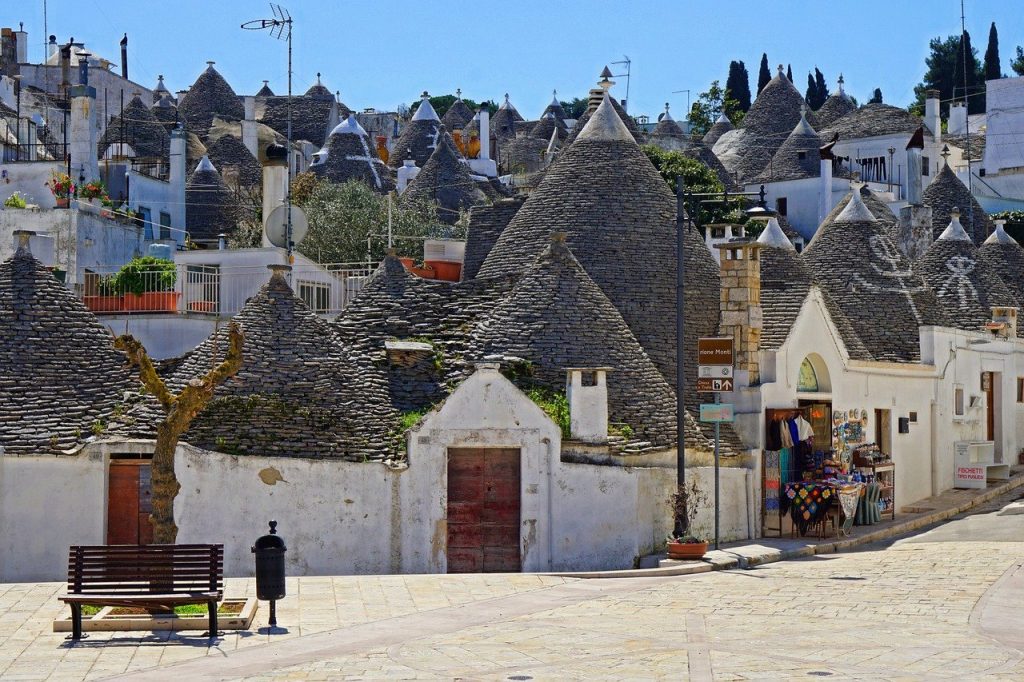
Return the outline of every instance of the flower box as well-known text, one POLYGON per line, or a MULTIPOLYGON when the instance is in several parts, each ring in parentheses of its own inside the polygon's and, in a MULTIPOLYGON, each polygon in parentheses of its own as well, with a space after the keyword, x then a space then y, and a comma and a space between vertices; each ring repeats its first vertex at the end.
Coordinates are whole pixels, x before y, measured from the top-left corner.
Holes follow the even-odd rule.
POLYGON ((84 302, 88 310, 95 312, 117 312, 122 309, 122 296, 104 295, 98 295, 96 296, 84 296, 84 302))
POLYGON ((145 292, 141 294, 125 293, 123 299, 123 310, 130 312, 176 312, 178 299, 181 293, 173 292, 145 292))
POLYGON ((189 312, 208 313, 213 313, 217 312, 217 301, 190 301, 187 306, 189 312))

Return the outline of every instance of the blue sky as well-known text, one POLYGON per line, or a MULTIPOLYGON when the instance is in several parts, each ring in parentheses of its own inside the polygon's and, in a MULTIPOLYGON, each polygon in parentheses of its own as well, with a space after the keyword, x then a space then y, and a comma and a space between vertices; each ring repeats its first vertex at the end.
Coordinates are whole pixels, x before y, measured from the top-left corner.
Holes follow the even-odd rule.
MULTIPOLYGON (((668 100, 679 118, 685 108, 687 94, 672 91, 690 89, 692 98, 716 78, 724 83, 730 59, 745 61, 755 90, 761 52, 767 52, 770 64, 791 63, 798 88, 805 89, 807 71, 820 67, 834 92, 838 73, 844 72, 848 92, 863 101, 879 86, 887 103, 906 105, 923 73, 929 38, 959 33, 960 0, 733 0, 636 3, 596 0, 495 2, 491 1, 377 2, 283 0, 295 19, 294 90, 303 93, 322 71, 324 83, 352 108, 393 109, 399 102, 410 102, 424 89, 443 95, 460 87, 467 98, 500 100, 505 91, 527 119, 540 114, 555 88, 562 99, 585 95, 606 63, 632 58, 629 112, 657 114, 668 100)), ((151 86, 162 72, 171 91, 189 87, 210 59, 240 94, 253 94, 266 78, 277 94, 286 92, 286 49, 266 34, 239 30, 243 21, 270 16, 264 1, 198 0, 48 0, 48 30, 64 42, 71 34, 93 51, 117 62, 121 34, 129 33, 131 79, 151 86)), ((984 54, 990 21, 997 23, 1004 72, 1018 44, 1024 44, 1024 14, 1015 0, 966 0, 967 22, 975 47, 984 54)), ((0 4, 0 26, 16 27, 21 20, 30 34, 30 61, 42 58, 44 38, 42 0, 6 0, 0 4)), ((625 78, 619 78, 614 94, 625 97, 625 78)))

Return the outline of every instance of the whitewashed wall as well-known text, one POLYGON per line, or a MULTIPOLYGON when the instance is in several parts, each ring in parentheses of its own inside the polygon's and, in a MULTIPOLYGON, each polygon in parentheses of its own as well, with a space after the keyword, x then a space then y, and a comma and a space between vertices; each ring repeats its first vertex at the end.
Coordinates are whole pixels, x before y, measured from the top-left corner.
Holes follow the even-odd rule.
POLYGON ((56 207, 55 198, 46 183, 50 181, 51 173, 55 171, 65 172, 66 167, 62 162, 54 161, 27 161, 14 163, 0 163, 0 211, 6 210, 2 208, 3 202, 16 192, 20 192, 30 204, 35 204, 45 209, 56 207))

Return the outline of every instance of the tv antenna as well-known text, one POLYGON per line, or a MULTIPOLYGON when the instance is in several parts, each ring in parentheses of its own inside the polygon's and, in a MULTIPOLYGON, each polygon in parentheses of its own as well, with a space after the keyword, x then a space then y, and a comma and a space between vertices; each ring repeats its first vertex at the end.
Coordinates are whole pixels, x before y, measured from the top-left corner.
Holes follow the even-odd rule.
POLYGON ((628 111, 630 82, 631 64, 631 60, 628 55, 624 55, 624 60, 617 61, 615 62, 610 62, 615 65, 625 64, 626 70, 626 74, 617 74, 613 77, 626 77, 626 92, 625 103, 623 107, 624 110, 628 111))
POLYGON ((287 261, 290 266, 293 261, 292 251, 294 246, 293 233, 291 187, 291 178, 292 106, 292 33, 293 21, 288 10, 275 3, 269 3, 274 17, 267 19, 257 19, 240 24, 242 29, 251 30, 261 30, 270 29, 270 36, 275 39, 287 41, 288 74, 287 95, 287 146, 289 162, 288 182, 286 196, 286 229, 284 242, 287 253, 287 261))

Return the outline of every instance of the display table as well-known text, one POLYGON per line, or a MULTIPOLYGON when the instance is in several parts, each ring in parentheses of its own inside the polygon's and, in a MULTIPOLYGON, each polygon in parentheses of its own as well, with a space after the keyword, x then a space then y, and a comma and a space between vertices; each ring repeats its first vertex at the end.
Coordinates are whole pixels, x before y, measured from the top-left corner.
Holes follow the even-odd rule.
POLYGON ((860 483, 845 483, 820 481, 787 482, 780 500, 780 506, 783 514, 789 513, 795 528, 799 530, 801 536, 806 536, 809 527, 823 523, 833 505, 837 503, 843 515, 842 531, 847 534, 852 526, 856 513, 858 501, 864 492, 864 485, 860 483))

